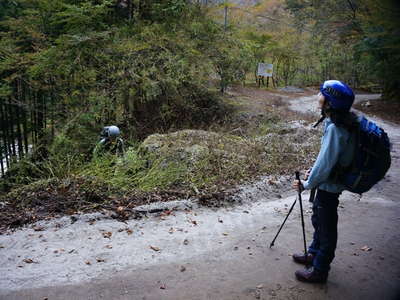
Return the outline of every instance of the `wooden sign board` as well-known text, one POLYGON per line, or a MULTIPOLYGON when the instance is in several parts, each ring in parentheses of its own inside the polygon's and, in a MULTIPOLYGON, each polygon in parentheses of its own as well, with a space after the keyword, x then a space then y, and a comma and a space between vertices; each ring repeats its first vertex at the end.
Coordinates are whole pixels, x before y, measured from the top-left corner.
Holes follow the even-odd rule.
POLYGON ((273 75, 273 64, 261 63, 258 64, 257 76, 272 77, 273 75))

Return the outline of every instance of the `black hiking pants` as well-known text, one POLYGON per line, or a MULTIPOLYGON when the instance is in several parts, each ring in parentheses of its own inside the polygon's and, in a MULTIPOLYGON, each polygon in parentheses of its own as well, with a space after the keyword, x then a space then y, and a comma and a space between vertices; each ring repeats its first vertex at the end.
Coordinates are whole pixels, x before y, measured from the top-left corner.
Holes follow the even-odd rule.
POLYGON ((314 254, 313 267, 319 271, 328 273, 330 269, 330 265, 334 258, 337 241, 337 225, 338 219, 337 208, 340 200, 338 200, 340 193, 332 193, 321 190, 318 189, 313 204, 313 213, 311 219, 314 229, 313 240, 309 248, 309 253, 314 254))

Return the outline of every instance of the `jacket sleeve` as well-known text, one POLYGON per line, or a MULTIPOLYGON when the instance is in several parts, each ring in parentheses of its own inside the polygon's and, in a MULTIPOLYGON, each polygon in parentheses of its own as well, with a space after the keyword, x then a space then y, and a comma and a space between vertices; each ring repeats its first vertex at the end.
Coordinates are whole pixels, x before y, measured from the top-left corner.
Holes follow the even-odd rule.
POLYGON ((93 151, 93 158, 95 158, 95 159, 102 155, 104 151, 106 140, 105 138, 104 138, 100 140, 95 147, 93 151))
POLYGON ((344 146, 345 141, 338 128, 334 124, 330 124, 327 128, 325 133, 323 137, 321 148, 319 153, 317 159, 314 164, 308 180, 303 182, 304 189, 310 189, 318 187, 322 183, 327 181, 331 172, 333 168, 339 160, 339 156, 344 146))

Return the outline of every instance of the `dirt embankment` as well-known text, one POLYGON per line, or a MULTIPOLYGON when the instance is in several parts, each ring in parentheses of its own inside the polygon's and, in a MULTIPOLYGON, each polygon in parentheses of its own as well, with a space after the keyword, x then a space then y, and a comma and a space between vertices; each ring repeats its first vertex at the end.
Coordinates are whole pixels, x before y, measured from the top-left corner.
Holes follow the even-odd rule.
POLYGON ((358 110, 368 115, 372 116, 395 123, 395 124, 400 125, 400 101, 386 100, 378 98, 373 100, 365 99, 357 103, 353 106, 358 110))

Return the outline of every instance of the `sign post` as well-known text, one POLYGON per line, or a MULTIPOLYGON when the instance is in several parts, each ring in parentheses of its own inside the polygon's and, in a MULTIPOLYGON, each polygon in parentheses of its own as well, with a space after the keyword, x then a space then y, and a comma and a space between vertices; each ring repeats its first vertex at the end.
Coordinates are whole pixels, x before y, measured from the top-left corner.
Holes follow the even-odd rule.
POLYGON ((262 81, 263 86, 264 84, 265 86, 264 79, 266 76, 267 78, 267 88, 269 84, 269 76, 270 78, 271 76, 273 85, 274 85, 273 78, 273 64, 264 63, 260 63, 258 64, 257 75, 257 79, 258 87, 260 87, 262 81))

